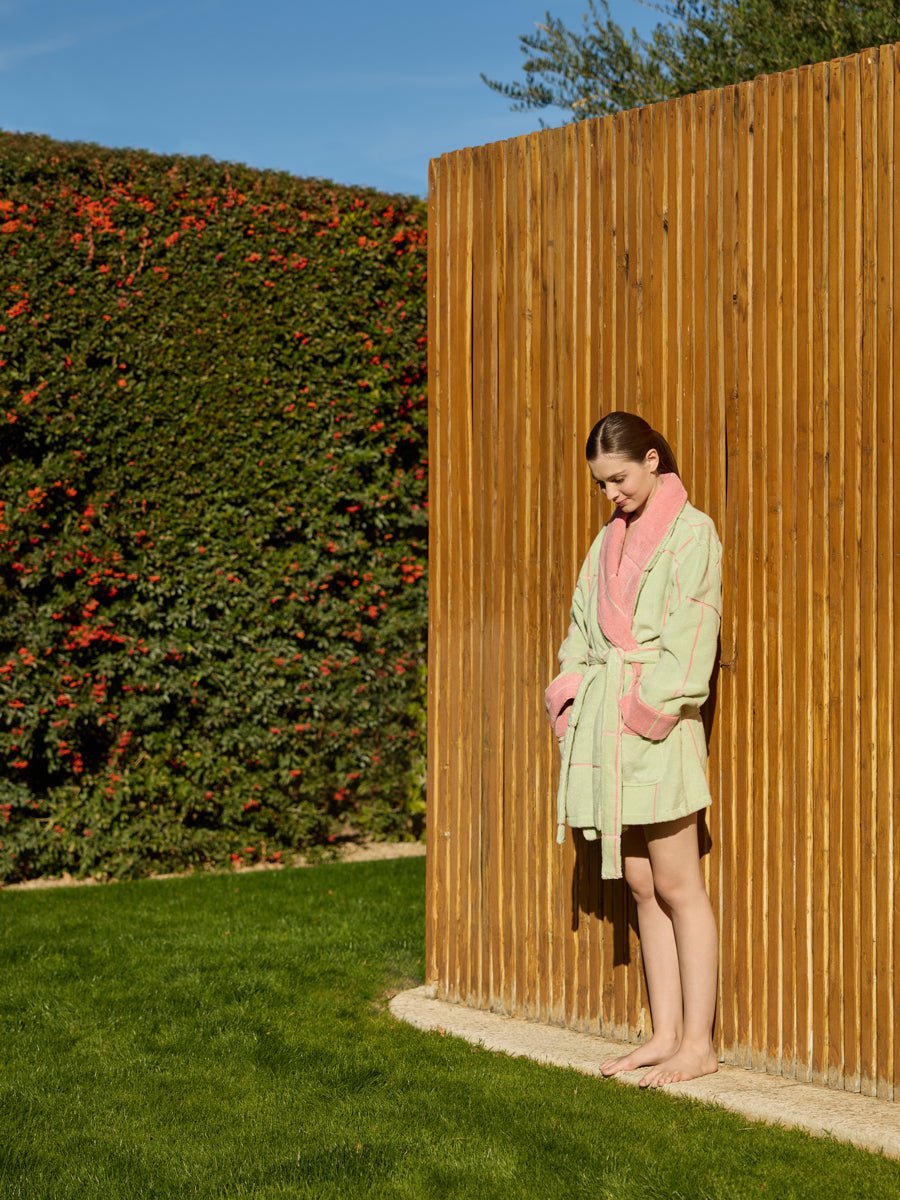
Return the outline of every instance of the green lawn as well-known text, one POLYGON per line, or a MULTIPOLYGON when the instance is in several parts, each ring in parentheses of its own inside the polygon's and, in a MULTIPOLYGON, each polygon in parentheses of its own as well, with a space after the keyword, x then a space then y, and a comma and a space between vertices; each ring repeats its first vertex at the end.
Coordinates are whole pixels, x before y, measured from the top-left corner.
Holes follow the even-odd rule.
POLYGON ((485 1052, 460 1041, 397 1024, 386 1011, 386 992, 421 982, 424 863, 410 859, 269 873, 210 876, 99 887, 0 893, 2 1047, 0 1197, 57 1200, 211 1197, 438 1198, 723 1200, 732 1197, 894 1198, 900 1194, 900 1164, 837 1144, 758 1125, 715 1109, 485 1052))

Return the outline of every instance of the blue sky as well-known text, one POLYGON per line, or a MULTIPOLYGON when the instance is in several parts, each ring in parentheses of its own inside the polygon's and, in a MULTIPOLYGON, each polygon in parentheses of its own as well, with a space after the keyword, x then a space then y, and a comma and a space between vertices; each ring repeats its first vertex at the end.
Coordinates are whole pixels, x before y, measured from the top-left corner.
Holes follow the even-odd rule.
MULTIPOLYGON (((412 5, 389 0, 177 0, 0 0, 0 128, 117 146, 134 146, 165 153, 198 154, 393 192, 426 194, 428 158, 451 150, 516 136, 564 119, 558 110, 524 114, 511 113, 507 100, 481 83, 479 72, 507 82, 521 77, 519 35, 531 31, 547 10, 576 28, 587 0, 457 0, 412 5)), ((610 11, 621 26, 647 34, 660 18, 658 12, 636 0, 611 0, 610 11)))

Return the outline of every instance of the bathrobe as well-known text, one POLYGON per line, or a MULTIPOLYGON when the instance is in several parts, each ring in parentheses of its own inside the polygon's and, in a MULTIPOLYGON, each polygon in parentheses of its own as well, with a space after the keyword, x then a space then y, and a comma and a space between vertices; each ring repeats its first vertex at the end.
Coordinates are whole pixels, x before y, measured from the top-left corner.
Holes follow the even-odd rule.
POLYGON ((663 474, 623 552, 627 518, 618 511, 601 530, 582 565, 573 599, 569 629, 559 651, 560 672, 545 692, 546 709, 559 739, 562 759, 557 800, 558 841, 564 841, 566 825, 581 829, 588 840, 601 839, 601 877, 621 878, 621 837, 624 826, 674 820, 711 804, 706 775, 706 739, 699 709, 708 696, 710 676, 716 659, 721 610, 721 547, 712 520, 689 503, 682 481, 674 474, 663 474))

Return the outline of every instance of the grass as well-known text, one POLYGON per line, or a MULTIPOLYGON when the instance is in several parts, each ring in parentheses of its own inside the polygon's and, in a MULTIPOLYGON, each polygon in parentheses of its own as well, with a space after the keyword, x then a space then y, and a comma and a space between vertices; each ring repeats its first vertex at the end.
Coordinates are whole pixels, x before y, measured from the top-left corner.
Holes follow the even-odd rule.
POLYGON ((386 992, 422 980, 423 862, 409 859, 289 871, 0 894, 2 1065, 0 1088, 0 1197, 4 1200, 126 1200, 198 1197, 429 1200, 433 1198, 711 1200, 749 1197, 884 1198, 900 1195, 900 1164, 829 1141, 759 1125, 716 1109, 486 1052, 455 1039, 397 1024, 386 1011, 386 992))

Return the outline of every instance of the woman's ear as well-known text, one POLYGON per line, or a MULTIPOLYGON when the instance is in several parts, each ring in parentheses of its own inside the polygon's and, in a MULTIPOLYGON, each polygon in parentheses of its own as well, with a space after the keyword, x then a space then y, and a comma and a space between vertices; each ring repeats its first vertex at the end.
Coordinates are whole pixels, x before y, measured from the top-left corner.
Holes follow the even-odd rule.
POLYGON ((644 463, 649 469, 655 473, 658 472, 660 460, 658 450, 655 448, 651 448, 645 456, 644 463))

